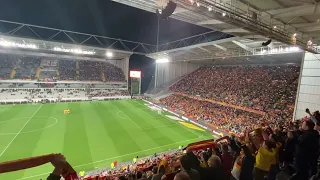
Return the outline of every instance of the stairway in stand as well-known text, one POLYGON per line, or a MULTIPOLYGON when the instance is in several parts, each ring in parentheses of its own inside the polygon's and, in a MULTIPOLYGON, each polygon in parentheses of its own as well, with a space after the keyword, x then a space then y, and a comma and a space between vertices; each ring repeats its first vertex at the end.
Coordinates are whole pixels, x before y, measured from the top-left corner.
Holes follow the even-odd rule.
POLYGON ((36 71, 36 77, 35 75, 36 79, 39 79, 41 71, 41 67, 39 66, 36 71))
POLYGON ((16 68, 14 67, 10 74, 10 79, 14 79, 14 77, 16 73, 16 68))
POLYGON ((101 72, 101 78, 104 83, 106 81, 104 72, 101 72))
POLYGON ((77 80, 80 80, 80 76, 79 67, 79 61, 76 61, 76 76, 77 80))

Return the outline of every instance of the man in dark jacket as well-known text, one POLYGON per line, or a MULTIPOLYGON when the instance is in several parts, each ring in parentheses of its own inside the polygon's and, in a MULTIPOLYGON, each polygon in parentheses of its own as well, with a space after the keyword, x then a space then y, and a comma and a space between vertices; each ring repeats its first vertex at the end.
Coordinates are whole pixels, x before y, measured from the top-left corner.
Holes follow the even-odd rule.
POLYGON ((210 180, 228 180, 228 179, 224 174, 224 173, 221 161, 219 157, 215 155, 214 155, 210 157, 207 163, 207 165, 210 167, 205 168, 206 174, 206 175, 203 179, 201 176, 201 179, 210 180))
POLYGON ((252 172, 253 172, 255 162, 255 158, 252 154, 250 150, 247 146, 244 145, 242 148, 243 148, 244 155, 245 155, 242 161, 242 165, 240 175, 239 180, 253 180, 252 172))
POLYGON ((317 170, 317 160, 319 152, 319 136, 318 132, 313 129, 315 125, 312 121, 308 120, 309 121, 304 121, 302 125, 302 129, 305 130, 303 134, 299 136, 296 147, 295 152, 295 156, 296 162, 295 160, 296 176, 295 174, 296 179, 303 180, 307 180, 309 176, 309 168, 311 171, 311 175, 315 175, 315 174, 317 170))

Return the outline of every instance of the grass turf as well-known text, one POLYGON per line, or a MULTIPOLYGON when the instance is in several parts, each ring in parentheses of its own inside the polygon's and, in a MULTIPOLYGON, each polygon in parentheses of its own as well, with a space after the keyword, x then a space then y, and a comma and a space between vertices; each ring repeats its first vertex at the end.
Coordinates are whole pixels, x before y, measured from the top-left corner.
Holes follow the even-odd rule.
MULTIPOLYGON (((212 133, 205 131, 206 132, 190 129, 183 126, 179 123, 166 117, 165 114, 160 115, 148 108, 143 101, 135 100, 120 100, 116 101, 91 102, 64 103, 37 105, 10 105, 0 106, 0 162, 22 158, 53 153, 61 153, 65 155, 67 159, 75 168, 78 171, 82 170, 87 171, 97 168, 110 166, 111 162, 116 161, 120 162, 132 160, 136 156, 141 157, 151 155, 155 153, 177 148, 181 145, 186 145, 192 142, 204 139, 212 138, 212 133), (71 113, 66 115, 62 113, 64 109, 70 109, 71 113)), ((9 173, 0 174, 0 179, 13 180, 20 180, 25 179, 29 180, 45 178, 53 169, 50 163, 42 166, 26 170, 9 173)))

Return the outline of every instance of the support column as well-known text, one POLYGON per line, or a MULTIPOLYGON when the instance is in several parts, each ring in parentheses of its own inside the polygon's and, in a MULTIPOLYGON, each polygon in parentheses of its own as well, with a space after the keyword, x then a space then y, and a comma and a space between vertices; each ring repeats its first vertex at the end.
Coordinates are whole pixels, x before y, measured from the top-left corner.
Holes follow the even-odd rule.
POLYGON ((311 112, 313 112, 317 110, 320 110, 320 54, 315 54, 307 52, 306 52, 303 59, 301 67, 299 82, 297 93, 295 109, 294 114, 294 119, 300 119, 306 116, 305 109, 309 108, 311 112))

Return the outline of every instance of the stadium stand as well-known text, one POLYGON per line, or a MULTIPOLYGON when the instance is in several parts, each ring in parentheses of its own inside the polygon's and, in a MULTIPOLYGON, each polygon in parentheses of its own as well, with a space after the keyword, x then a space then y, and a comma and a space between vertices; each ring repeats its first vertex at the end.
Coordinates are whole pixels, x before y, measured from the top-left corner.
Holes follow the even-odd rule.
POLYGON ((40 59, 35 57, 23 57, 25 58, 18 59, 16 65, 16 73, 13 79, 35 79, 36 70, 37 68, 40 64, 40 59))
POLYGON ((63 60, 59 61, 59 68, 60 76, 60 80, 74 80, 72 81, 76 80, 76 61, 70 61, 63 60))
POLYGON ((125 77, 122 69, 108 62, 83 61, 65 60, 47 60, 40 57, 26 56, 11 55, 7 54, 2 54, 0 57, 0 79, 25 79, 29 80, 40 79, 41 81, 45 81, 48 79, 55 80, 78 81, 76 80, 85 81, 105 81, 107 82, 114 81, 125 82, 125 77))
POLYGON ((237 109, 230 107, 212 103, 206 101, 202 101, 179 95, 172 95, 167 97, 160 100, 161 103, 171 108, 171 109, 181 113, 188 117, 199 120, 203 120, 211 124, 220 128, 228 130, 235 133, 240 134, 246 130, 254 128, 255 125, 259 124, 264 123, 262 115, 249 112, 237 109))
POLYGON ((180 95, 173 95, 160 100, 163 104, 171 108, 177 109, 192 118, 212 123, 216 126, 235 133, 240 133, 247 129, 252 129, 257 124, 265 123, 272 127, 283 125, 292 119, 293 110, 299 74, 299 66, 287 65, 285 66, 236 66, 206 67, 200 68, 174 84, 169 88, 169 90, 180 95), (218 111, 212 111, 212 108, 216 109, 218 111))
POLYGON ((101 63, 99 62, 84 61, 80 61, 79 64, 80 76, 80 80, 101 81, 102 81, 102 78, 101 74, 102 70, 101 67, 101 63))
POLYGON ((103 63, 103 71, 105 78, 106 81, 125 81, 125 77, 122 70, 114 65, 109 63, 105 63, 104 65, 103 63))
POLYGON ((0 60, 0 78, 3 79, 9 79, 10 77, 10 75, 14 67, 15 60, 12 56, 6 55, 1 55, 0 60))
POLYGON ((82 89, 72 89, 68 88, 54 89, 45 89, 47 88, 41 89, 40 88, 34 89, 19 89, 12 88, 8 89, 1 89, 0 101, 5 100, 26 99, 52 99, 73 98, 78 98, 99 97, 104 97, 125 96, 129 96, 129 94, 127 90, 121 90, 99 89, 88 89, 90 90, 82 89))
POLYGON ((101 97, 118 96, 129 96, 129 95, 128 91, 124 90, 120 90, 114 91, 116 90, 111 90, 95 89, 91 89, 91 90, 88 96, 93 97, 101 97))
MULTIPOLYGON (((227 103, 264 111, 274 107, 283 96, 287 96, 286 104, 290 105, 294 104, 295 96, 292 92, 292 90, 296 90, 297 86, 297 80, 299 76, 300 67, 296 66, 286 66, 234 66, 210 67, 200 68, 169 88, 170 90, 176 92, 183 92, 192 95, 198 95, 205 98, 227 103)), ((282 106, 281 102, 278 106, 282 106)))

